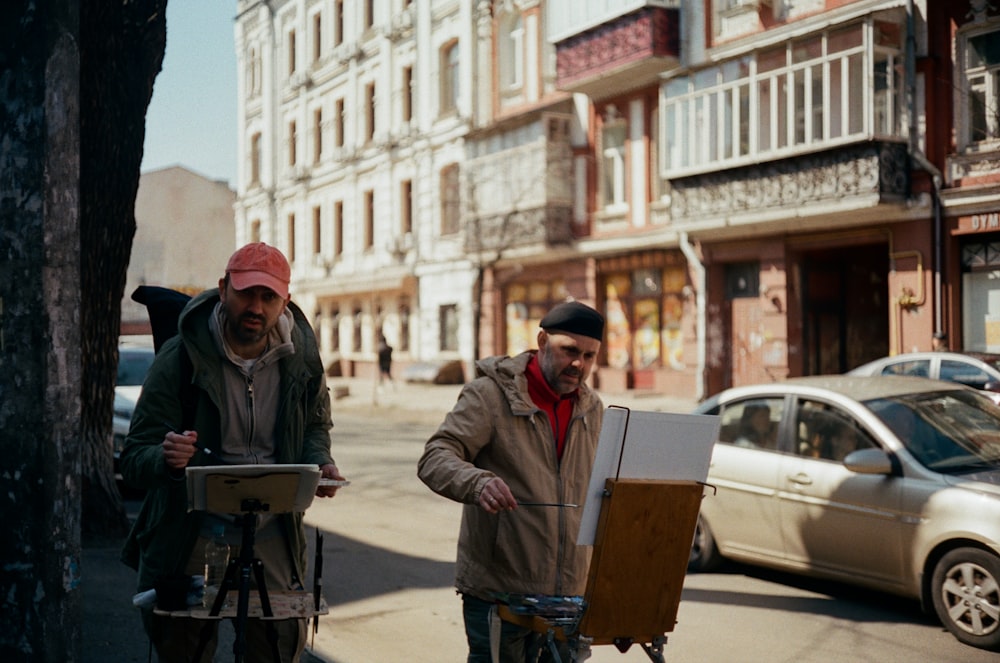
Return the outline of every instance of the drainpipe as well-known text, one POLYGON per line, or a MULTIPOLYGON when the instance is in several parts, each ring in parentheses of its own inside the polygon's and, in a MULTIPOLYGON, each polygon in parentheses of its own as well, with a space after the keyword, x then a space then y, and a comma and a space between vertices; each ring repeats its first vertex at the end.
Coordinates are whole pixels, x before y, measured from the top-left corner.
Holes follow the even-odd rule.
POLYGON ((914 4, 913 0, 907 0, 906 49, 905 69, 909 130, 908 152, 911 159, 921 168, 932 176, 933 188, 933 274, 934 332, 943 332, 942 292, 941 275, 943 260, 941 204, 941 190, 943 183, 943 174, 926 157, 919 149, 916 119, 916 73, 915 69, 916 47, 914 4))
POLYGON ((706 342, 706 271, 694 247, 690 242, 687 232, 681 230, 679 246, 689 265, 695 271, 696 330, 697 342, 697 361, 695 399, 699 402, 705 398, 706 342))

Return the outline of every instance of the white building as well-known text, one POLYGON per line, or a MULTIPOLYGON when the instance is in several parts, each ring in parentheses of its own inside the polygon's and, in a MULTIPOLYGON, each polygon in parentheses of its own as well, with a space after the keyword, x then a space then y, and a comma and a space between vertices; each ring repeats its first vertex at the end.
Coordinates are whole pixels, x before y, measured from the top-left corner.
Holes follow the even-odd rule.
POLYGON ((239 0, 235 31, 238 60, 240 137, 236 214, 238 244, 261 239, 284 250, 292 266, 292 297, 313 316, 327 365, 348 375, 372 375, 378 333, 384 333, 398 363, 472 358, 471 286, 474 275, 464 253, 457 215, 458 172, 465 155, 465 139, 480 112, 479 77, 489 73, 489 55, 474 36, 489 15, 488 4, 461 0, 271 0, 239 0))

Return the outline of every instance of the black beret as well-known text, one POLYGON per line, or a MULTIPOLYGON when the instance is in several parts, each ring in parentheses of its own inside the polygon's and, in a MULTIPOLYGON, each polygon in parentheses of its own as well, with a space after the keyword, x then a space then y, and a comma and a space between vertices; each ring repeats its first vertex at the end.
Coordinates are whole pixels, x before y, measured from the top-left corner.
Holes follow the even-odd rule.
POLYGON ((552 308, 540 321, 540 327, 547 331, 562 331, 581 335, 602 341, 605 321, 602 315, 592 308, 579 302, 573 301, 559 304, 552 308))

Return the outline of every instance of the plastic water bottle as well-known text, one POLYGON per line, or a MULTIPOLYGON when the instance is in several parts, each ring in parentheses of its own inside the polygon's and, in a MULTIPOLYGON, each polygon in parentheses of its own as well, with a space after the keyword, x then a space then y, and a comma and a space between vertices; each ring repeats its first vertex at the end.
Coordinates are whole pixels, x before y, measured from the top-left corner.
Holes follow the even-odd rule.
POLYGON ((213 527, 212 537, 206 545, 205 550, 205 557, 203 607, 210 609, 213 605, 217 595, 221 588, 229 560, 230 549, 225 540, 225 530, 224 525, 218 524, 213 527))

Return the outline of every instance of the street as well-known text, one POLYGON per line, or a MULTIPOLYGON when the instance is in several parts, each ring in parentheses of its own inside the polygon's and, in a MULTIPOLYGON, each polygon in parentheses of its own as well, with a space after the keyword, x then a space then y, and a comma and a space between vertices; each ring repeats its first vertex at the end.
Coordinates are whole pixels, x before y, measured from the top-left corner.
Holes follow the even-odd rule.
MULTIPOLYGON (((317 500, 307 513, 306 522, 324 531, 324 591, 331 613, 320 620, 313 651, 332 663, 370 663, 399 659, 414 663, 464 662, 465 648, 459 600, 452 587, 453 563, 461 506, 431 493, 416 477, 415 469, 424 441, 434 430, 439 416, 431 412, 414 413, 414 420, 397 421, 388 407, 370 412, 335 412, 334 455, 342 471, 353 482, 331 500, 317 500)), ((675 628, 664 649, 665 661, 798 663, 840 661, 894 661, 901 660, 995 662, 996 654, 961 645, 934 620, 921 614, 916 603, 882 594, 743 567, 731 567, 719 573, 688 575, 675 628)), ((637 645, 623 654, 611 646, 594 647, 590 661, 597 663, 627 663, 651 660, 637 645)))

